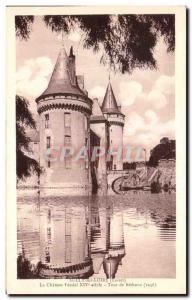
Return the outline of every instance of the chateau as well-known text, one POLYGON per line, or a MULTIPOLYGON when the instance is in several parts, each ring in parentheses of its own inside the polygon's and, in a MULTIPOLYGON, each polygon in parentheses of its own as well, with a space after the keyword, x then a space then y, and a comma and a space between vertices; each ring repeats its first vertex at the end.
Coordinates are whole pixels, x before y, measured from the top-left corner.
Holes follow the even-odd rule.
POLYGON ((31 141, 32 157, 39 161, 43 171, 39 178, 32 176, 24 182, 17 184, 26 186, 56 189, 57 188, 63 189, 68 194, 86 195, 99 190, 103 193, 107 189, 108 181, 108 175, 115 170, 119 171, 123 171, 123 163, 122 159, 116 159, 117 155, 113 155, 118 149, 122 150, 123 142, 123 138, 124 116, 121 112, 121 107, 117 103, 110 81, 109 81, 101 107, 96 99, 90 99, 84 85, 84 76, 76 74, 76 66, 75 57, 72 46, 68 56, 63 46, 59 54, 47 88, 36 100, 39 122, 38 132, 30 136, 31 141), (78 159, 73 154, 78 152, 78 159), (100 155, 99 151, 103 151, 103 155, 100 155), (85 157, 85 151, 87 151, 87 157, 85 157), (94 155, 95 159, 91 159, 94 155))

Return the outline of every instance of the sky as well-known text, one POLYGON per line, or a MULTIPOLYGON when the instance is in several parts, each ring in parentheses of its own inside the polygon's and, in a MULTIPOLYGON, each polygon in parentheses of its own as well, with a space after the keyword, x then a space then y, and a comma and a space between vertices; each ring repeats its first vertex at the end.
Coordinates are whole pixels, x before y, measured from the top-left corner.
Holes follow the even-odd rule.
MULTIPOLYGON (((160 38, 155 48, 154 55, 157 61, 157 70, 143 69, 135 69, 132 74, 124 74, 110 72, 110 79, 117 101, 122 107, 122 111, 125 115, 125 122, 123 140, 125 145, 140 146, 146 149, 148 157, 152 148, 159 143, 160 138, 166 136, 174 140, 175 136, 175 82, 174 78, 175 72, 175 59, 174 54, 167 53, 165 44, 162 38, 160 38)), ((61 36, 54 33, 44 25, 40 17, 35 17, 32 31, 30 35, 30 39, 26 41, 16 40, 16 84, 17 94, 25 97, 29 100, 30 108, 34 114, 38 114, 35 99, 46 89, 58 55, 62 42, 61 36)), ((90 98, 96 97, 102 103, 108 82, 109 74, 109 67, 101 64, 100 60, 102 53, 95 53, 90 49, 84 49, 82 43, 82 33, 77 29, 64 38, 64 45, 68 54, 71 46, 73 46, 76 57, 76 65, 77 75, 84 75, 85 85, 90 98)))

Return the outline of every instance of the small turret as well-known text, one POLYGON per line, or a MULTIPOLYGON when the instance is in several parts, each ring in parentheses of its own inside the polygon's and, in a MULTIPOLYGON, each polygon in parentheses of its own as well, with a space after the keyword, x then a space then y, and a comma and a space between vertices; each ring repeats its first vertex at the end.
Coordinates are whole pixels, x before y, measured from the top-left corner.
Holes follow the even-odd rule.
POLYGON ((110 82, 109 81, 107 88, 102 105, 102 107, 101 108, 103 113, 108 113, 106 114, 113 113, 117 114, 121 113, 118 108, 117 102, 115 96, 110 82))
POLYGON ((102 111, 105 117, 108 121, 110 126, 109 133, 110 143, 109 141, 110 156, 110 160, 108 163, 108 170, 122 170, 123 168, 123 156, 122 152, 123 142, 123 137, 124 117, 125 117, 121 112, 121 107, 117 103, 110 81, 109 82, 107 88, 101 108, 102 111), (121 156, 119 159, 119 155, 116 154, 120 152, 118 151, 121 151, 121 156))

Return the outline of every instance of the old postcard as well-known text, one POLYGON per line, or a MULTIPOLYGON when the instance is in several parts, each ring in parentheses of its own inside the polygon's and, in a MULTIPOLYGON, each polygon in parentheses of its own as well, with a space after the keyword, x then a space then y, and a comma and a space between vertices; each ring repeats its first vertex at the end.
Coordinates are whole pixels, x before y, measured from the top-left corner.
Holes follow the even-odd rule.
POLYGON ((64 7, 7 7, 7 207, 7 271, 6 290, 9 294, 186 294, 186 7, 103 7, 64 7))

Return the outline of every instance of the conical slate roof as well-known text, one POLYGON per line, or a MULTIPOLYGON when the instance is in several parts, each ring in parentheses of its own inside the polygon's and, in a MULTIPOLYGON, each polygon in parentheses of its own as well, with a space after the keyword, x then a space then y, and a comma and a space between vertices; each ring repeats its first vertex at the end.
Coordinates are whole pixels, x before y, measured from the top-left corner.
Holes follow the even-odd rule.
POLYGON ((60 52, 51 77, 47 88, 43 93, 42 95, 38 97, 38 99, 43 97, 45 96, 63 94, 68 94, 81 96, 85 96, 85 95, 81 89, 76 85, 72 85, 70 78, 69 62, 67 54, 63 46, 60 52))
POLYGON ((101 108, 103 113, 121 113, 118 108, 117 102, 115 96, 110 82, 109 82, 102 105, 102 107, 101 108))

